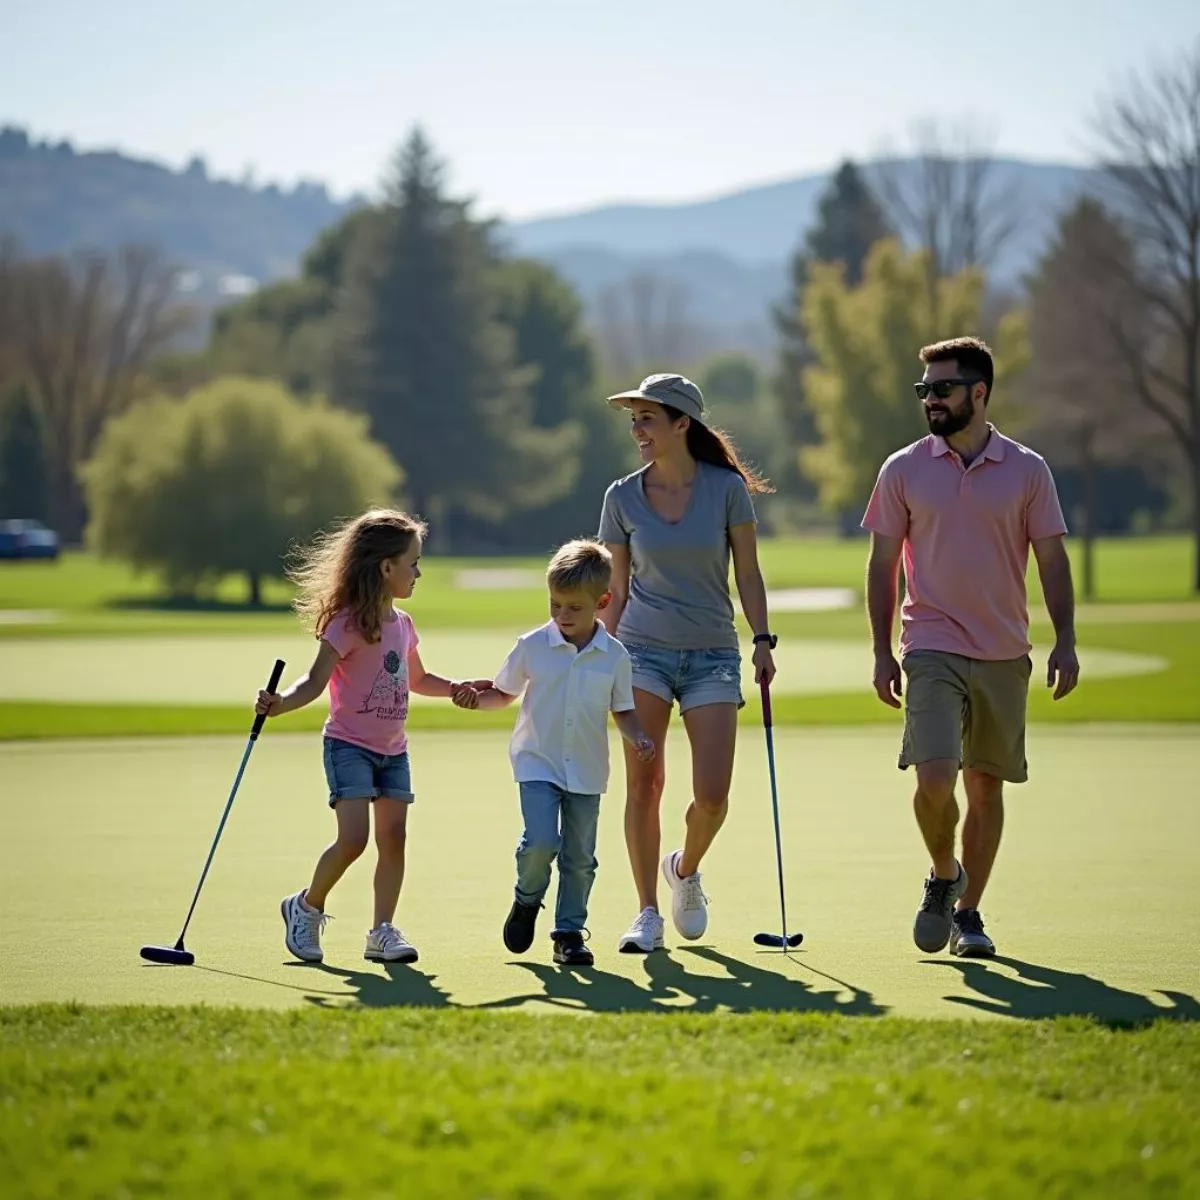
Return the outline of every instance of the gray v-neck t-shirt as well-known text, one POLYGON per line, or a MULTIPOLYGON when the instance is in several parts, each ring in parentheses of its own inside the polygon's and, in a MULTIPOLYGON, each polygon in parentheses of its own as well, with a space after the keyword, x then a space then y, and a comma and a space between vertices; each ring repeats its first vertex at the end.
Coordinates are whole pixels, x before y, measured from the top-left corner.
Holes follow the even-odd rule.
POLYGON ((631 559, 630 593, 616 633, 621 642, 675 650, 736 649, 738 645, 729 581, 730 527, 756 521, 752 501, 744 481, 736 472, 698 461, 688 505, 681 520, 671 524, 658 515, 647 500, 642 483, 647 467, 611 484, 605 494, 599 530, 600 541, 629 547, 631 559))

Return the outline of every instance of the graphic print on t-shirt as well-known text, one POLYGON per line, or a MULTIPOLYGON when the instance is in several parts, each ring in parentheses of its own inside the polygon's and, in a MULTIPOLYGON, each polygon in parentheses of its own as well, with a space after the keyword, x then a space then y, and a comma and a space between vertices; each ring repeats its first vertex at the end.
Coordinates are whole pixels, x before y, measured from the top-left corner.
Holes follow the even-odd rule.
POLYGON ((384 657, 382 669, 377 673, 370 692, 364 698, 361 706, 357 711, 361 713, 373 712, 379 720, 406 720, 408 708, 408 681, 407 664, 395 650, 389 650, 384 657))

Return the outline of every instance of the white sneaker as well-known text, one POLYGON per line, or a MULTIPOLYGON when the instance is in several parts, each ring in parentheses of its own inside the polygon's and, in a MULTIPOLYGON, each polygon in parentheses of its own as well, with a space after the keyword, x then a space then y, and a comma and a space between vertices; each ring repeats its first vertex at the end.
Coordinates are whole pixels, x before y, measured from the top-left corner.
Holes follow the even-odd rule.
POLYGON ((648 953, 664 947, 664 920, 654 908, 645 907, 619 941, 618 948, 621 953, 648 953))
POLYGON ((701 874, 697 872, 687 877, 681 877, 677 870, 677 862, 682 852, 678 850, 668 854, 662 861, 662 873, 672 892, 672 911, 673 921, 679 934, 687 940, 698 940, 707 929, 707 899, 701 888, 701 874))
POLYGON ((330 917, 322 911, 307 907, 303 902, 304 892, 302 891, 284 899, 281 904, 281 912, 285 925, 285 944, 290 953, 302 961, 313 962, 323 962, 323 953, 320 943, 321 932, 330 917))
POLYGON ((418 961, 418 950, 408 942, 403 932, 390 923, 385 922, 367 934, 364 959, 377 961, 411 963, 418 961))

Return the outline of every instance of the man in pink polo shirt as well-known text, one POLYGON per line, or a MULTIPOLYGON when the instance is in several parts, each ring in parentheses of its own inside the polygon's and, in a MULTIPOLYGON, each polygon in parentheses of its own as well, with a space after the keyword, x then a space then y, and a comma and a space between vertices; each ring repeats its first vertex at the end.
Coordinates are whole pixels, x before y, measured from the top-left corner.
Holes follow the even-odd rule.
POLYGON ((905 724, 899 765, 916 769, 915 814, 933 863, 912 930, 916 946, 931 954, 949 945, 953 954, 971 957, 991 956, 996 947, 984 931, 979 905, 999 846, 1003 821, 1003 783, 1026 781, 1025 722, 1031 663, 1025 575, 1031 544, 1057 640, 1048 661, 1048 683, 1057 701, 1076 687, 1079 670, 1075 647, 1073 584, 1064 542, 1066 528, 1050 471, 1042 457, 998 432, 985 418, 995 372, 989 348, 977 338, 958 338, 921 349, 924 377, 914 388, 924 407, 931 435, 893 454, 882 467, 862 524, 872 533, 867 588, 875 655, 874 686, 883 703, 901 708, 902 676, 906 678, 905 724), (901 560, 906 583, 899 663, 893 651, 893 620, 901 560), (960 863, 954 855, 959 809, 954 791, 961 768, 967 799, 960 863))

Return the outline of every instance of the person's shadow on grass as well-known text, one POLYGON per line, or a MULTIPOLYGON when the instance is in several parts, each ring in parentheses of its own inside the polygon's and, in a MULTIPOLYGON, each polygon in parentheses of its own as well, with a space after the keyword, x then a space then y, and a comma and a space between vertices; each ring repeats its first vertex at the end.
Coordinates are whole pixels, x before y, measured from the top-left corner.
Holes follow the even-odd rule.
POLYGON ((516 1008, 531 1002, 569 1010, 613 1013, 634 1012, 711 1012, 719 1010, 741 1013, 761 1011, 837 1012, 849 1015, 882 1015, 887 1009, 877 1004, 870 993, 835 980, 851 997, 846 1001, 839 993, 818 991, 803 981, 730 957, 704 946, 683 951, 725 968, 725 977, 688 973, 683 962, 664 951, 651 953, 642 959, 648 987, 632 979, 593 967, 573 968, 522 962, 513 964, 537 977, 543 989, 474 1006, 484 1009, 516 1008))
POLYGON ((341 980, 350 988, 351 994, 326 991, 314 991, 304 996, 308 1002, 321 1008, 388 1007, 443 1008, 450 1006, 449 993, 435 985, 436 976, 427 974, 408 964, 394 963, 381 963, 384 974, 369 970, 349 970, 322 963, 289 963, 285 964, 288 969, 317 971, 341 980))
MULTIPOLYGON (((836 979, 840 991, 818 990, 804 979, 729 956, 707 946, 683 947, 682 952, 723 968, 725 975, 694 974, 687 971, 682 961, 666 954, 646 956, 643 966, 656 992, 691 998, 692 1004, 683 1006, 686 1011, 705 1012, 724 1010, 736 1013, 763 1012, 810 1012, 837 1013, 849 1016, 882 1016, 888 1009, 875 1001, 871 993, 836 979)), ((794 954, 785 958, 787 969, 805 969, 805 964, 794 954)))
POLYGON ((1089 975, 1064 971, 1001 956, 986 960, 925 960, 930 964, 959 971, 966 986, 978 995, 945 997, 949 1002, 988 1013, 1035 1020, 1066 1016, 1089 1016, 1112 1026, 1131 1026, 1162 1019, 1200 1021, 1200 1001, 1186 993, 1163 990, 1156 993, 1169 999, 1170 1005, 1155 1004, 1148 995, 1119 989, 1089 975))

